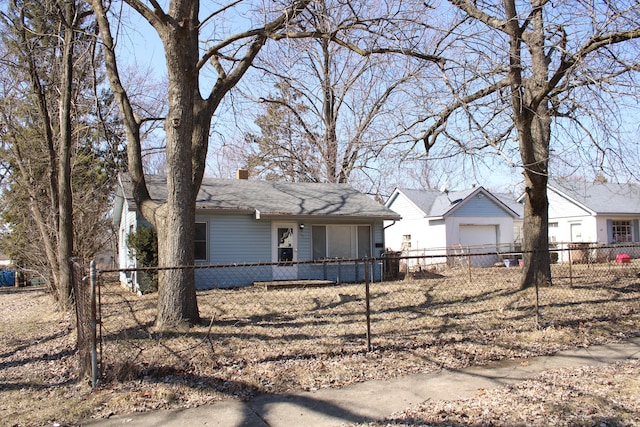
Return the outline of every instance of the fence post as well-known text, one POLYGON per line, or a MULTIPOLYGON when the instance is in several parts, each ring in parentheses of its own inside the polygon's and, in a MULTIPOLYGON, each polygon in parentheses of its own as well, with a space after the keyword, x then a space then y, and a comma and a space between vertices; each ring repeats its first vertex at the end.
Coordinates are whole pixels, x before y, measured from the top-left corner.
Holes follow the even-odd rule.
POLYGON ((537 249, 534 249, 532 258, 534 273, 535 295, 535 305, 536 327, 538 329, 540 329, 540 322, 539 299, 539 285, 538 281, 537 258, 537 249))
POLYGON ((572 251, 570 243, 568 246, 568 253, 569 269, 569 273, 570 287, 574 286, 573 285, 572 270, 572 251))
POLYGON ((468 279, 468 284, 471 284, 472 280, 471 267, 471 252, 469 246, 467 249, 467 261, 468 279))
POLYGON ((96 264, 94 259, 90 263, 90 284, 91 322, 91 356, 92 378, 92 386, 94 389, 97 385, 98 377, 97 348, 97 320, 96 297, 96 264))
POLYGON ((367 351, 371 351, 371 327, 370 304, 370 291, 369 268, 369 259, 365 259, 365 298, 366 320, 366 325, 367 329, 366 331, 367 347, 367 351))

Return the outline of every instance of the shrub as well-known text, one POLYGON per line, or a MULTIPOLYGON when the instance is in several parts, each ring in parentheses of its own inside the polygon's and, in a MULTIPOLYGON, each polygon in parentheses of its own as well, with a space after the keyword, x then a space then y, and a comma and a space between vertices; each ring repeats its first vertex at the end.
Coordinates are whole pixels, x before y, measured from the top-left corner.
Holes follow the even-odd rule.
MULTIPOLYGON (((126 241, 128 247, 131 255, 136 259, 138 267, 158 267, 158 252, 157 233, 153 227, 140 227, 135 231, 128 234, 126 241)), ((141 292, 145 293, 157 291, 158 285, 157 271, 142 271, 137 274, 139 288, 141 292)))

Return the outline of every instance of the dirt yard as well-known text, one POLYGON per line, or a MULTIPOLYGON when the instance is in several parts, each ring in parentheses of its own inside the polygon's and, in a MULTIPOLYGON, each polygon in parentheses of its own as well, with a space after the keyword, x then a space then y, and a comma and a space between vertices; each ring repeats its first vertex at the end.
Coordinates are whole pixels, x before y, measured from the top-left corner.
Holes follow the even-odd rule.
MULTIPOLYGON (((563 273, 551 288, 539 290, 537 317, 535 291, 518 289, 506 268, 475 271, 472 278, 453 280, 461 272, 435 274, 428 278, 371 285, 371 351, 367 351, 367 334, 363 285, 348 285, 309 289, 264 290, 255 288, 199 292, 198 301, 203 323, 187 331, 160 334, 153 329, 155 295, 136 296, 114 282, 102 282, 102 364, 104 372, 99 388, 92 390, 88 380, 76 379, 75 317, 55 312, 50 297, 38 288, 0 288, 0 426, 74 425, 83 419, 164 408, 191 407, 227 398, 247 399, 257 393, 309 390, 444 368, 458 368, 499 360, 549 354, 572 347, 623 341, 640 333, 640 281, 634 271, 614 272, 572 271, 571 284, 563 273)), ((639 425, 639 363, 629 363, 596 369, 580 369, 550 372, 515 388, 487 390, 472 400, 411 408, 379 425, 423 425, 442 423, 449 425, 546 425, 539 420, 552 419, 559 425, 639 425)))

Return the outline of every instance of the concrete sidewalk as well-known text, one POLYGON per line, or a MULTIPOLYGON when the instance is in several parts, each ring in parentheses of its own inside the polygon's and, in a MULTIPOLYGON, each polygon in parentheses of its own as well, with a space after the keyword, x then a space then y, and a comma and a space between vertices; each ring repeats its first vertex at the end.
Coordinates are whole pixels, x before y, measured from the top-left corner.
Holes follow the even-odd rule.
POLYGON ((247 402, 228 400, 191 409, 151 412, 88 422, 82 425, 106 427, 126 425, 131 426, 245 426, 249 427, 334 426, 344 423, 353 423, 380 420, 396 412, 427 400, 455 400, 473 397, 479 389, 495 388, 525 380, 543 371, 556 368, 588 366, 599 366, 629 359, 640 359, 640 337, 621 344, 614 344, 577 349, 561 352, 555 355, 518 360, 503 361, 489 366, 473 367, 457 371, 444 369, 433 373, 410 375, 386 381, 372 381, 356 384, 338 389, 329 389, 291 394, 270 394, 260 395, 247 402))

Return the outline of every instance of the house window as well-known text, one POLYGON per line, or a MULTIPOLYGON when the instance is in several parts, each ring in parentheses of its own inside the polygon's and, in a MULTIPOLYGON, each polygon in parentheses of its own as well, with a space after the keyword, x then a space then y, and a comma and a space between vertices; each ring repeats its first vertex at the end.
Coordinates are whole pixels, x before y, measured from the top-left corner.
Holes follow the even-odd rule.
POLYGON ((613 239, 615 243, 623 243, 632 242, 632 228, 631 221, 619 220, 612 221, 613 235, 613 239))
POLYGON ((557 241, 558 227, 559 226, 558 222, 549 222, 548 225, 549 243, 556 243, 557 241))
POLYGON ((371 243, 370 226, 340 225, 328 225, 324 226, 312 226, 312 247, 314 260, 329 259, 346 259, 361 258, 372 256, 371 243))
POLYGON ((411 249, 411 235, 407 234, 408 235, 403 235, 402 240, 402 245, 401 249, 403 250, 407 250, 411 249))
POLYGON ((196 222, 195 225, 194 248, 194 252, 195 260, 200 261, 207 260, 207 222, 196 222))

